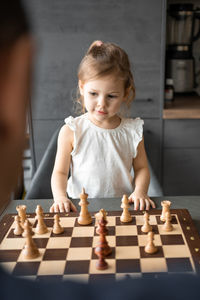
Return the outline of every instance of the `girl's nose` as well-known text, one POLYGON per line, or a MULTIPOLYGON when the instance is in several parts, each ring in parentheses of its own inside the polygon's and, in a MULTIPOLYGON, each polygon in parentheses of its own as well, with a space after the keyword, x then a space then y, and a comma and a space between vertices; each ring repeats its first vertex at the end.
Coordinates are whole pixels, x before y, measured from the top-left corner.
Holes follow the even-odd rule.
POLYGON ((98 99, 98 104, 100 107, 104 107, 106 104, 106 100, 104 96, 99 96, 98 99))

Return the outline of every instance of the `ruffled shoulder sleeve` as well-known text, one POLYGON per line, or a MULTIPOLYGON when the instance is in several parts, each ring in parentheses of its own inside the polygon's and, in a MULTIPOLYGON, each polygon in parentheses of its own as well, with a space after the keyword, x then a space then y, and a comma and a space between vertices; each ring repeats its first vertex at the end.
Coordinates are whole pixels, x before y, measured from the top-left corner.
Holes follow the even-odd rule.
POLYGON ((133 157, 134 159, 137 155, 137 151, 138 145, 142 139, 143 137, 143 126, 144 122, 143 120, 139 118, 134 118, 136 119, 127 119, 126 126, 129 132, 129 135, 131 139, 132 151, 133 157))
POLYGON ((143 129, 144 121, 142 119, 138 118, 137 118, 133 120, 133 125, 135 126, 133 126, 135 130, 135 134, 137 135, 137 139, 140 141, 142 140, 143 134, 143 129))
POLYGON ((66 118, 65 119, 64 121, 66 125, 68 125, 71 130, 75 131, 76 130, 75 119, 71 116, 70 116, 66 118))
POLYGON ((78 138, 77 134, 76 125, 75 118, 71 116, 68 117, 64 119, 65 124, 69 126, 69 127, 74 133, 74 138, 73 145, 74 143, 73 149, 71 153, 71 155, 74 155, 76 151, 77 147, 77 140, 78 138))

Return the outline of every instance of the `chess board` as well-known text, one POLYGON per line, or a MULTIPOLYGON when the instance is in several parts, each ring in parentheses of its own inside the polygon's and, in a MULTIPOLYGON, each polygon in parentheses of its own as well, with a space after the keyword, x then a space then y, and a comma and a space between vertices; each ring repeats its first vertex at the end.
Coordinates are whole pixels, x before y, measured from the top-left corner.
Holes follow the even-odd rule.
MULTIPOLYGON (((108 269, 104 270, 97 270, 95 266, 97 259, 94 250, 99 237, 96 233, 96 227, 94 213, 92 213, 93 219, 92 225, 82 226, 77 223, 78 213, 60 213, 60 223, 64 228, 64 232, 59 235, 55 235, 52 231, 54 213, 49 213, 45 214, 45 222, 48 228, 48 233, 41 235, 34 235, 33 238, 40 252, 40 256, 36 259, 24 260, 21 252, 25 242, 24 237, 13 235, 14 221, 14 215, 5 215, 0 224, 0 265, 15 276, 20 276, 36 280, 42 280, 46 278, 81 280, 88 282, 98 279, 115 280, 121 279, 127 276, 134 277, 143 277, 151 275, 157 276, 174 273, 200 273, 200 238, 189 213, 186 209, 171 209, 172 219, 173 231, 169 232, 163 232, 162 227, 163 223, 160 219, 161 210, 152 209, 150 212, 150 223, 155 234, 154 239, 155 244, 158 248, 158 252, 154 254, 147 254, 144 250, 147 240, 147 235, 141 232, 141 227, 144 223, 142 211, 130 211, 134 219, 129 223, 121 223, 120 220, 121 211, 115 212, 108 212, 107 219, 108 223, 107 225, 108 231, 107 240, 112 250, 112 254, 106 258, 108 265, 108 269)), ((35 214, 29 214, 28 217, 33 225, 33 231, 36 226, 35 214)))

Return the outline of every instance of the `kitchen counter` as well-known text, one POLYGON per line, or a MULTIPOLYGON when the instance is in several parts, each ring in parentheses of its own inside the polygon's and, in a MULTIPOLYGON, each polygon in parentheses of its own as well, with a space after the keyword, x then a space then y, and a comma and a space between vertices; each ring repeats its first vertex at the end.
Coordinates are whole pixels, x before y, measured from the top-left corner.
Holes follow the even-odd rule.
POLYGON ((200 96, 196 95, 182 95, 180 96, 175 96, 175 100, 173 102, 165 103, 165 106, 163 112, 163 119, 200 119, 200 96))

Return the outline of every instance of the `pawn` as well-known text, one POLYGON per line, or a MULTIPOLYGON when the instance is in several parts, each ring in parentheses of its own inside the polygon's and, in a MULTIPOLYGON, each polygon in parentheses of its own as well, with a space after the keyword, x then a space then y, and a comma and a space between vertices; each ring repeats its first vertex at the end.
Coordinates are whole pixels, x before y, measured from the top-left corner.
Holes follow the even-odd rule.
POLYGON ((147 232, 152 231, 152 227, 149 223, 149 214, 146 212, 145 211, 144 218, 144 224, 141 228, 141 230, 142 232, 147 233, 147 232))
POLYGON ((54 218, 53 233, 56 234, 61 234, 64 230, 64 229, 60 224, 60 218, 58 214, 56 214, 55 213, 54 218))
POLYGON ((37 223, 37 227, 36 225, 35 232, 38 234, 44 234, 48 232, 47 226, 46 225, 44 221, 44 216, 42 207, 39 205, 37 205, 36 212, 36 218, 38 222, 37 223))
POLYGON ((166 220, 162 228, 164 231, 168 232, 173 230, 173 226, 170 221, 171 221, 171 216, 170 212, 166 212, 165 217, 166 220))
MULTIPOLYGON (((24 227, 27 226, 25 227, 29 226, 30 233, 33 237, 34 233, 32 229, 32 225, 27 218, 24 223, 24 227), (27 224, 28 222, 28 226, 27 224)), ((25 237, 26 233, 25 235, 25 231, 23 231, 22 236, 25 237)))
POLYGON ((132 221, 132 218, 128 210, 130 206, 129 204, 127 195, 124 195, 122 199, 121 209, 122 208, 123 208, 123 212, 120 218, 120 221, 124 223, 127 223, 132 221))
POLYGON ((36 258, 40 255, 39 251, 34 242, 31 233, 31 227, 30 227, 28 222, 25 222, 24 225, 24 236, 26 239, 25 245, 22 251, 22 254, 25 259, 32 259, 36 258))
POLYGON ((149 233, 148 231, 147 240, 148 240, 147 244, 145 248, 145 252, 149 254, 151 254, 156 253, 158 249, 157 248, 154 244, 153 239, 154 241, 154 234, 151 230, 149 233))
POLYGON ((16 217, 15 215, 15 221, 14 222, 15 228, 13 232, 15 235, 21 235, 23 233, 23 229, 20 223, 20 218, 18 214, 16 217))

